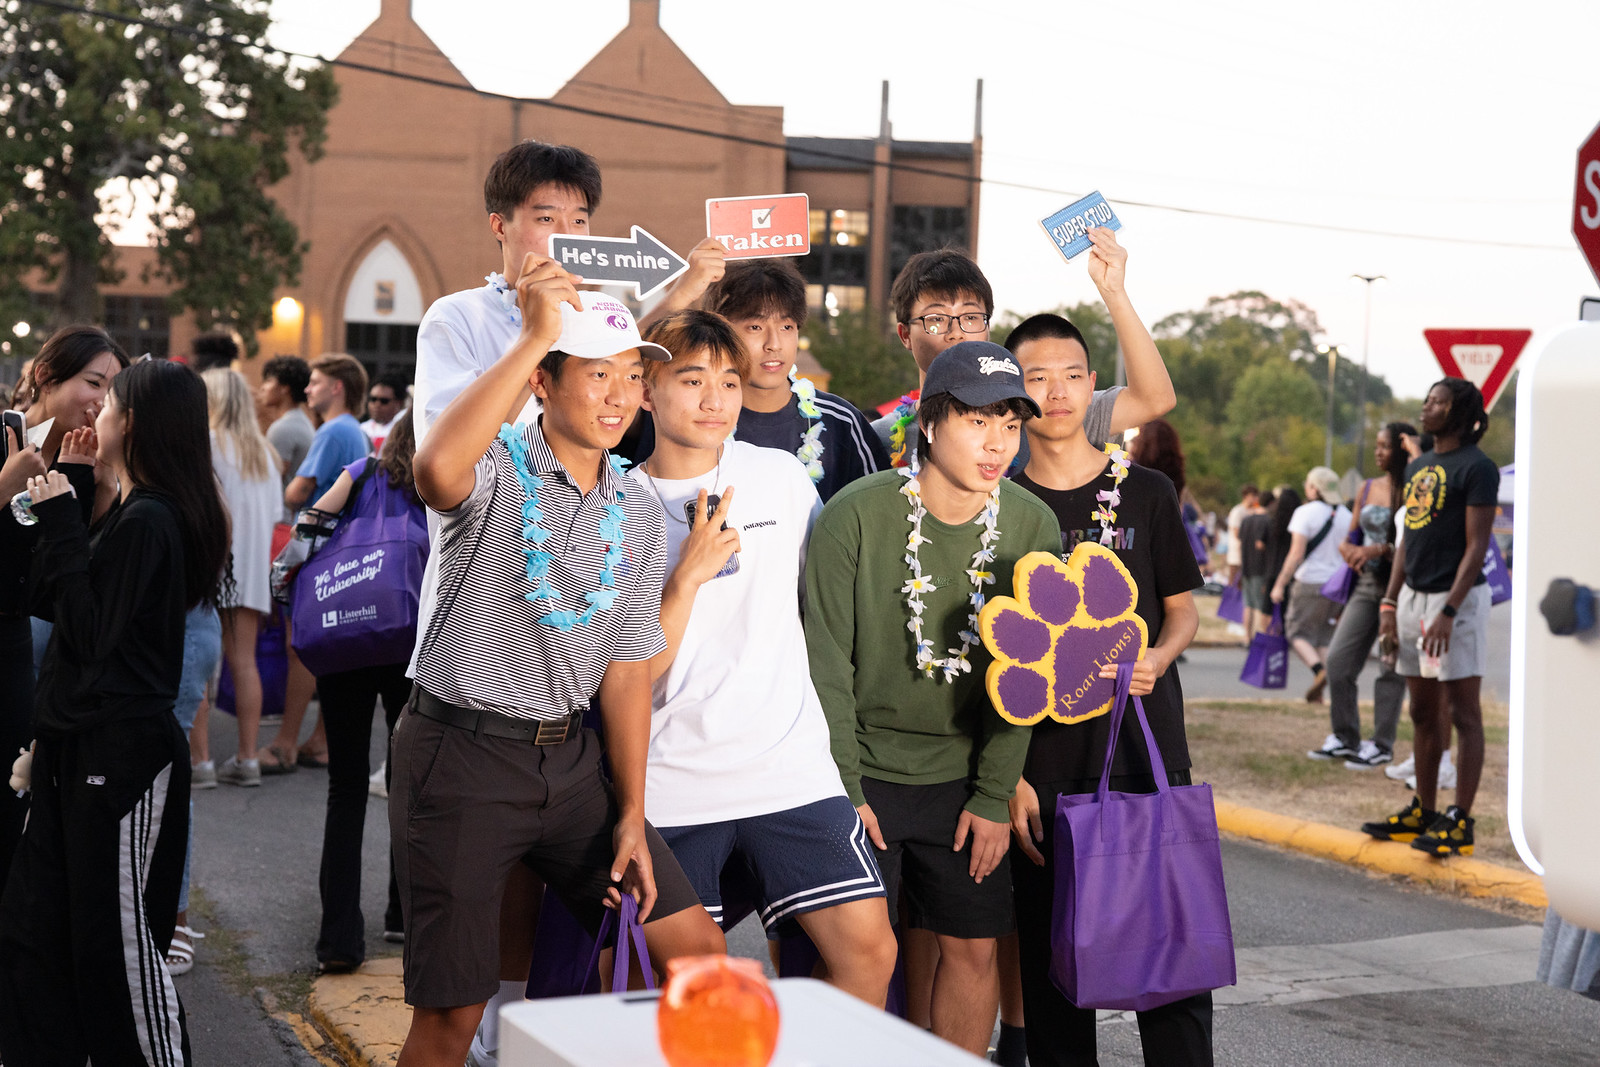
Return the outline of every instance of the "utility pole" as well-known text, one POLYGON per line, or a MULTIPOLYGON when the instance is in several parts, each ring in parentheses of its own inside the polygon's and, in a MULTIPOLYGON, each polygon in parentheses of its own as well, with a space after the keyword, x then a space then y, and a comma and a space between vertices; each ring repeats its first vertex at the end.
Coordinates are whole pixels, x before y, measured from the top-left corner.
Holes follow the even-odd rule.
POLYGON ((1372 285, 1378 281, 1386 280, 1384 275, 1369 276, 1360 274, 1352 274, 1351 278, 1365 282, 1365 311, 1362 358, 1362 373, 1358 383, 1357 402, 1359 413, 1359 435, 1357 443, 1357 472, 1364 477, 1366 460, 1365 439, 1367 428, 1366 396, 1370 342, 1371 307, 1372 285))
POLYGON ((1320 354, 1326 354, 1328 361, 1327 406, 1325 438, 1325 451, 1324 466, 1332 468, 1335 427, 1334 419, 1335 413, 1335 381, 1337 360, 1342 346, 1322 344, 1317 346, 1316 351, 1320 354))

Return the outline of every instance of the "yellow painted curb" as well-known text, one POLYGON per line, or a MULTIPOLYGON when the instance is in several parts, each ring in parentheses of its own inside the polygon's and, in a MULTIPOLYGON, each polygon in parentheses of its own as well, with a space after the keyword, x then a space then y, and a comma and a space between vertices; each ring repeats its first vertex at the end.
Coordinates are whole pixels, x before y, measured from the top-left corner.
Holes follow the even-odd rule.
POLYGON ((350 975, 324 975, 315 980, 309 998, 310 1010, 314 1019, 330 1036, 348 1063, 362 1067, 393 1067, 410 1025, 411 1009, 404 1001, 401 961, 397 956, 368 962, 350 975))
POLYGON ((1469 896, 1509 900, 1540 908, 1548 907, 1548 899, 1541 880, 1534 874, 1467 857, 1433 858, 1402 843, 1379 841, 1363 833, 1237 805, 1219 798, 1214 801, 1220 830, 1226 833, 1425 883, 1469 896))

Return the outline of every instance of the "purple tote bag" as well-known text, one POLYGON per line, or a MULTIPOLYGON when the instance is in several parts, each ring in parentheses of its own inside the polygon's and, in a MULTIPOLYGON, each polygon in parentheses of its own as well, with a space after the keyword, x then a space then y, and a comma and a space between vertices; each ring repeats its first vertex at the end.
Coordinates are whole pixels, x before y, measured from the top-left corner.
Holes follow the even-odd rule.
POLYGON ((1237 580, 1223 589, 1217 611, 1217 617, 1226 621, 1241 625, 1244 621, 1244 604, 1242 590, 1237 580))
POLYGON ((291 612, 293 648, 307 669, 317 676, 364 667, 407 662, 415 645, 421 583, 428 551, 426 520, 421 508, 412 504, 407 493, 391 486, 381 470, 364 480, 354 503, 328 542, 302 566, 294 581, 291 612))
POLYGON ((1109 779, 1130 688, 1132 666, 1119 666, 1106 759, 1096 794, 1062 794, 1057 797, 1050 979, 1078 1008, 1144 1011, 1236 982, 1236 966, 1212 793, 1210 785, 1171 786, 1140 699, 1133 699, 1159 792, 1132 794, 1109 791, 1109 779))
POLYGON ((620 909, 606 909, 597 936, 591 937, 554 893, 547 889, 543 899, 526 993, 527 1000, 588 994, 598 991, 600 953, 616 929, 612 991, 626 991, 631 961, 637 960, 646 989, 655 989, 654 980, 636 904, 630 895, 624 894, 620 909), (587 952, 587 965, 580 964, 587 952))
POLYGON ((1491 605, 1498 605, 1512 598, 1512 579, 1496 539, 1491 533, 1482 570, 1491 592, 1491 605))
POLYGON ((1289 644, 1283 634, 1282 605, 1274 607, 1272 619, 1267 627, 1253 636, 1240 677, 1241 682, 1263 689, 1284 689, 1287 683, 1289 644))

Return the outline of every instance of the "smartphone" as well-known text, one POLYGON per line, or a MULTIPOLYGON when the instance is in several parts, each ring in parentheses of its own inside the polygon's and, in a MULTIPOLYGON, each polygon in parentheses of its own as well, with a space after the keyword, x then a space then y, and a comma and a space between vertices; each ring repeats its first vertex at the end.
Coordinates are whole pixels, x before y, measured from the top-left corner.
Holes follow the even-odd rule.
MULTIPOLYGON (((0 418, 3 422, 4 431, 15 431, 15 439, 21 447, 26 447, 27 437, 25 417, 23 412, 12 409, 4 410, 0 418)), ((12 446, 12 436, 11 432, 6 432, 0 435, 4 439, 0 444, 0 459, 9 458, 12 446)))
MULTIPOLYGON (((739 571, 739 561, 738 554, 734 552, 713 578, 719 578, 729 576, 739 571)), ((684 505, 686 519, 692 529, 695 522, 698 509, 698 498, 686 501, 684 505)), ((720 494, 709 494, 707 500, 708 514, 715 515, 721 503, 720 494)), ((720 527, 724 530, 729 529, 725 520, 720 527)))

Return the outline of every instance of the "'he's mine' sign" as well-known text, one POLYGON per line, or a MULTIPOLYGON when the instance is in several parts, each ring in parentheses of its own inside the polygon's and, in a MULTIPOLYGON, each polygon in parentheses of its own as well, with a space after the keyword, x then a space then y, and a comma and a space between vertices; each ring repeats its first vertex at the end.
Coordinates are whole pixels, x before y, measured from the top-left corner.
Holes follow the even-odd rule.
POLYGON ((1114 231, 1120 229, 1122 225, 1109 204, 1099 192, 1095 191, 1042 220, 1041 225, 1063 257, 1069 261, 1091 247, 1092 243, 1086 233, 1093 227, 1105 227, 1114 231))
POLYGON ((633 285, 637 299, 646 298, 684 272, 689 264, 647 231, 635 224, 628 238, 552 234, 549 238, 549 255, 564 269, 581 277, 584 283, 633 285))
POLYGON ((772 195, 707 199, 706 204, 707 234, 723 243, 729 260, 784 256, 803 256, 810 252, 809 197, 805 194, 776 194, 772 195))

